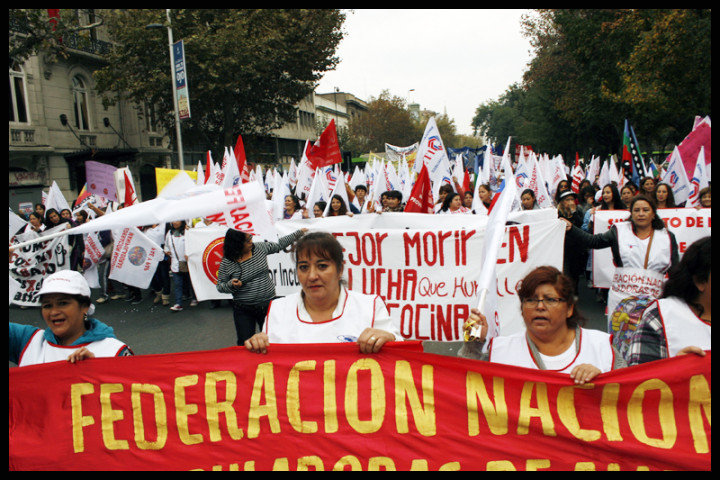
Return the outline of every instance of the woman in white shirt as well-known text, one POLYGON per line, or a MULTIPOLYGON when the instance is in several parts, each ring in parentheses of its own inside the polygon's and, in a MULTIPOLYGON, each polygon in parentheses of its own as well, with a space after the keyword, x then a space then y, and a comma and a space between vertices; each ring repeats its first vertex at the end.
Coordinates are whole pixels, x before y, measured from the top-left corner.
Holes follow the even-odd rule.
POLYGON ((459 352, 459 356, 528 368, 568 373, 575 383, 582 384, 590 381, 598 375, 627 365, 611 343, 611 335, 597 330, 580 328, 583 318, 576 307, 576 300, 571 279, 552 266, 541 266, 532 271, 523 279, 517 292, 521 302, 521 313, 526 327, 525 331, 506 336, 499 336, 492 339, 486 354, 482 352, 488 329, 487 320, 478 310, 474 309, 464 327, 467 340, 459 352), (470 336, 475 325, 480 327, 479 336, 474 338, 470 336))
POLYGON ((305 235, 296 242, 294 249, 297 276, 302 288, 300 292, 273 300, 269 308, 263 331, 256 334, 245 342, 244 346, 255 353, 266 353, 270 343, 320 343, 357 342, 362 353, 378 352, 385 343, 401 339, 398 330, 394 327, 384 301, 378 295, 367 295, 349 290, 342 285, 343 263, 342 246, 332 234, 321 232, 313 232, 305 235))

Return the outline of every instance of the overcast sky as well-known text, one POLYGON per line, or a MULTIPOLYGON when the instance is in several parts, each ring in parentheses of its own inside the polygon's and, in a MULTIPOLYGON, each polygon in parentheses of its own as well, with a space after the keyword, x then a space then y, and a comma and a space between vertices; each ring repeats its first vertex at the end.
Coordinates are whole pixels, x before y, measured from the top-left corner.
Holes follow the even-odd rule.
POLYGON ((326 73, 316 90, 317 93, 330 93, 337 87, 342 91, 351 93, 366 101, 387 89, 391 95, 406 98, 411 103, 419 103, 421 108, 447 114, 456 123, 458 134, 472 134, 470 123, 478 106, 489 100, 496 100, 511 84, 522 81, 522 76, 531 57, 529 41, 521 35, 520 16, 528 10, 373 10, 359 9, 348 13, 342 30, 347 33, 336 51, 341 60, 336 70, 326 73))

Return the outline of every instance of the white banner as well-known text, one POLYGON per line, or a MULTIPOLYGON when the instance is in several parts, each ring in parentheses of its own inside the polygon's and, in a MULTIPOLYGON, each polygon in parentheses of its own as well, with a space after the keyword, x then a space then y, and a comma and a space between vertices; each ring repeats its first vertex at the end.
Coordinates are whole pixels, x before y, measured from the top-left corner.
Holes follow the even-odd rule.
MULTIPOLYGON (((11 303, 23 306, 39 306, 39 299, 37 295, 42 285, 43 279, 56 271, 68 269, 70 264, 70 259, 67 234, 58 237, 17 248, 10 253, 9 266, 10 278, 16 280, 20 285, 14 295, 11 303)), ((66 223, 52 229, 44 231, 41 237, 66 229, 66 223)), ((17 241, 23 241, 28 239, 17 236, 17 241)), ((33 233, 24 235, 38 235, 33 233)))
POLYGON ((114 233, 114 245, 109 278, 125 284, 144 289, 148 288, 158 264, 165 257, 161 247, 151 240, 137 228, 133 227, 114 233))
MULTIPOLYGON (((667 227, 676 237, 680 257, 691 244, 703 237, 711 235, 711 208, 700 209, 690 208, 677 208, 675 209, 659 209, 658 214, 664 221, 667 227)), ((610 288, 615 268, 610 247, 606 249, 591 250, 593 261, 592 265, 593 279, 594 286, 598 288, 610 288)), ((594 234, 606 232, 613 224, 628 219, 630 212, 623 210, 596 210, 594 216, 594 234)))
POLYGON ((198 301, 214 299, 231 299, 232 295, 219 293, 216 288, 218 269, 224 254, 224 238, 228 228, 213 225, 201 228, 193 228, 186 231, 185 238, 185 249, 188 256, 188 268, 196 297, 198 301))
MULTIPOLYGON (((281 237, 303 227, 313 231, 327 231, 333 233, 344 247, 345 263, 344 277, 349 288, 368 294, 379 294, 384 300, 405 339, 452 341, 462 340, 462 324, 476 302, 487 216, 473 215, 459 217, 401 213, 384 213, 380 215, 363 215, 280 221, 275 224, 281 237)), ((508 221, 524 223, 507 226, 497 260, 497 295, 501 334, 507 335, 524 329, 515 286, 530 270, 541 265, 551 265, 562 269, 564 228, 553 209, 511 213, 508 221)), ((198 301, 214 298, 230 298, 217 293, 212 278, 216 279, 225 229, 208 228, 189 230, 186 235, 190 274, 198 301)), ((275 282, 277 295, 283 297, 300 289, 291 254, 281 252, 268 257, 269 273, 275 282)))

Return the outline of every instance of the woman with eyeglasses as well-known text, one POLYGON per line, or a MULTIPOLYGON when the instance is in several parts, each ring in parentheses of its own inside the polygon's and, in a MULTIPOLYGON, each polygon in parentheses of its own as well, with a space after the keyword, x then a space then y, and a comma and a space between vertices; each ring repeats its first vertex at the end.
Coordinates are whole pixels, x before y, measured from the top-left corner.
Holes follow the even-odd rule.
POLYGON ((625 362, 611 343, 611 335, 600 331, 582 328, 585 319, 577 308, 575 294, 571 279, 552 266, 541 266, 529 273, 521 282, 517 292, 521 302, 521 313, 526 327, 525 331, 506 336, 498 336, 490 340, 487 353, 482 353, 488 329, 487 319, 477 309, 473 309, 464 327, 466 341, 460 351, 458 356, 522 367, 566 373, 578 384, 589 382, 600 374, 626 366, 625 362), (471 333, 477 324, 481 335, 472 338, 471 333))

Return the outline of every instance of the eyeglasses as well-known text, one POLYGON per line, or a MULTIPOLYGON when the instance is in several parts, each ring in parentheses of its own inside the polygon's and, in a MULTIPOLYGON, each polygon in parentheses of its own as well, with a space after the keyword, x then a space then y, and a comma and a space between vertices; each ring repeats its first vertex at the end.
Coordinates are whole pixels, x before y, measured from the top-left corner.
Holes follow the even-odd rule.
POLYGON ((543 302, 546 308, 552 308, 557 307, 560 303, 568 301, 563 298, 558 298, 548 297, 541 299, 535 298, 529 297, 531 298, 524 298, 521 300, 524 307, 532 308, 536 308, 538 306, 539 302, 543 302))

